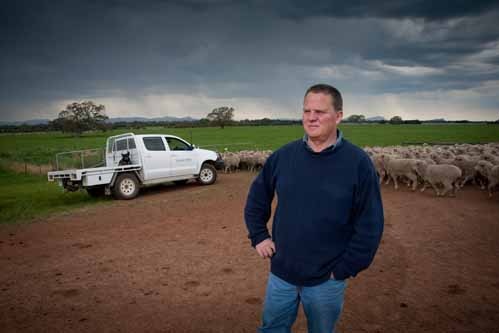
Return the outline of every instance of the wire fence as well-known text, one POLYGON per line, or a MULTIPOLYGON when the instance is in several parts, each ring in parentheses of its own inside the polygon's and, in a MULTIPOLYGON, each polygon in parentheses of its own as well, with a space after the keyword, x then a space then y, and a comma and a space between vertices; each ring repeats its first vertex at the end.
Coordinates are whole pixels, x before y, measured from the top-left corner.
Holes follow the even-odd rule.
POLYGON ((10 161, 4 160, 0 160, 0 169, 6 170, 27 175, 35 175, 46 176, 48 172, 55 170, 55 164, 34 164, 26 162, 10 161))
POLYGON ((56 170, 77 169, 93 168, 98 167, 105 166, 105 154, 103 148, 99 148, 95 149, 91 149, 74 151, 64 152, 56 154, 56 170))

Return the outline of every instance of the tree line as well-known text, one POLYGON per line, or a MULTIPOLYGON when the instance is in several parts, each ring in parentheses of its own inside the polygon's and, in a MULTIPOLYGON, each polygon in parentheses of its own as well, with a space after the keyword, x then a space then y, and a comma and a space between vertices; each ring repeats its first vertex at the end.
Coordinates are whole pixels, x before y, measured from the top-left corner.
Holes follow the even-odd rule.
POLYGON ((411 123, 422 123, 418 120, 415 120, 405 121, 399 116, 394 116, 388 120, 367 120, 365 116, 361 114, 353 114, 343 119, 343 122, 348 123, 382 123, 399 124, 403 124, 408 122, 411 123))
MULTIPOLYGON (((197 127, 208 127, 217 126, 223 129, 227 126, 257 126, 280 125, 288 125, 301 124, 301 120, 285 120, 264 118, 251 120, 247 119, 243 120, 235 121, 234 116, 235 111, 233 107, 224 106, 218 107, 209 112, 206 117, 198 120, 190 121, 163 121, 165 122, 151 121, 121 122, 108 122, 109 118, 105 113, 105 106, 101 104, 98 105, 91 101, 84 101, 82 102, 75 102, 67 105, 65 109, 59 112, 58 117, 47 124, 27 125, 29 124, 15 125, 0 125, 0 132, 30 132, 59 131, 77 136, 87 131, 105 131, 124 128, 133 129, 139 129, 151 126, 160 126, 168 128, 197 127)), ((367 120, 365 116, 361 114, 353 114, 343 119, 343 123, 368 123, 391 124, 395 125, 404 124, 443 123, 448 123, 443 119, 439 119, 430 121, 410 120, 404 120, 399 116, 394 116, 387 120, 367 120)), ((452 121, 452 123, 468 123, 471 121, 463 120, 461 121, 452 121)), ((498 121, 486 123, 499 123, 499 119, 498 121)))
POLYGON ((101 104, 96 104, 91 101, 69 103, 64 110, 60 111, 57 118, 52 120, 47 124, 42 124, 30 125, 26 124, 16 125, 0 125, 0 132, 32 132, 59 131, 77 136, 88 131, 105 131, 124 128, 133 129, 139 129, 151 126, 160 126, 170 128, 195 127, 207 127, 218 126, 223 129, 227 126, 250 126, 273 125, 288 125, 301 123, 301 120, 283 120, 266 118, 253 120, 248 119, 236 121, 234 119, 234 108, 226 106, 217 107, 208 113, 206 117, 198 120, 190 121, 159 121, 109 122, 109 118, 105 113, 105 106, 101 104))

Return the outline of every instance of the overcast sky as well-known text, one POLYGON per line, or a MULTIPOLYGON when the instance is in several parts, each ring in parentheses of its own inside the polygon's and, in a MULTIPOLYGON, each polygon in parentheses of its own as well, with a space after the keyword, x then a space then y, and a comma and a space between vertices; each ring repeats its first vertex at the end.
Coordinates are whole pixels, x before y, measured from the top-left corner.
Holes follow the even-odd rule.
POLYGON ((300 118, 304 91, 312 84, 321 82, 334 85, 344 94, 344 115, 363 114, 368 117, 380 115, 389 118, 397 114, 405 119, 445 119, 499 120, 499 1, 430 0, 388 1, 353 0, 342 2, 329 0, 313 1, 256 0, 252 1, 202 0, 151 1, 117 0, 34 1, 12 0, 3 2, 0 14, 0 120, 53 119, 70 102, 90 99, 106 106, 106 114, 111 117, 136 116, 189 116, 200 119, 217 106, 234 106, 236 119, 255 118, 300 118))

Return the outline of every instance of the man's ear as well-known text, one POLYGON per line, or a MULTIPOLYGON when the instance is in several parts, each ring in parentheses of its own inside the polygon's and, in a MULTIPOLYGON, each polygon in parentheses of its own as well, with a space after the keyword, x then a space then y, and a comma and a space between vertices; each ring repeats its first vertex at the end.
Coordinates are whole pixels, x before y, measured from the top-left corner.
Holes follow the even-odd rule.
POLYGON ((336 124, 338 125, 341 121, 343 117, 343 111, 337 111, 339 112, 335 112, 337 113, 336 124))

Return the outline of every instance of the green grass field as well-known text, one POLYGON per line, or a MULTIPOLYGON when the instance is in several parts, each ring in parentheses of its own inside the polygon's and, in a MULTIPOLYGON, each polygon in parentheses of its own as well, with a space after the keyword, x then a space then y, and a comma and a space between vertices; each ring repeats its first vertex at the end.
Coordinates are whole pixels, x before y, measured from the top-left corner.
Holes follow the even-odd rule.
POLYGON ((109 202, 111 199, 96 199, 89 196, 84 192, 64 193, 60 187, 55 183, 47 183, 47 177, 18 174, 0 169, 0 224, 5 223, 13 223, 23 221, 28 221, 35 217, 47 215, 56 212, 63 212, 90 204, 109 202))
MULTIPOLYGON (((345 124, 341 126, 347 139, 360 146, 379 146, 396 145, 409 142, 477 143, 494 142, 499 142, 499 125, 475 124, 417 125, 357 125, 345 124)), ((274 150, 286 143, 302 136, 303 132, 301 125, 292 126, 228 127, 224 129, 216 128, 174 128, 152 127, 134 131, 136 134, 153 133, 161 133, 177 135, 199 146, 221 151, 225 148, 234 151, 245 149, 258 150, 270 149, 274 150)), ((107 136, 124 133, 128 130, 105 132, 87 133, 78 138, 58 133, 47 133, 4 135, 0 135, 0 159, 37 164, 50 164, 57 152, 104 147, 107 136)))
MULTIPOLYGON (((91 198, 85 192, 65 193, 55 184, 47 182, 46 176, 28 176, 0 170, 0 223, 27 221, 34 217, 67 210, 104 201, 91 198)), ((343 124, 341 128, 346 138, 360 146, 383 146, 417 142, 438 143, 476 143, 499 142, 499 125, 474 124, 416 125, 357 125, 343 124)), ((175 129, 171 128, 154 127, 133 131, 138 134, 149 133, 160 133, 177 135, 199 146, 221 151, 225 148, 234 151, 245 149, 252 150, 276 149, 288 142, 303 136, 302 126, 291 126, 229 127, 224 129, 212 128, 175 129)), ((129 132, 129 129, 104 133, 87 133, 78 138, 58 133, 48 133, 0 135, 0 166, 11 161, 42 165, 51 163, 58 152, 104 147, 107 136, 129 132)))

